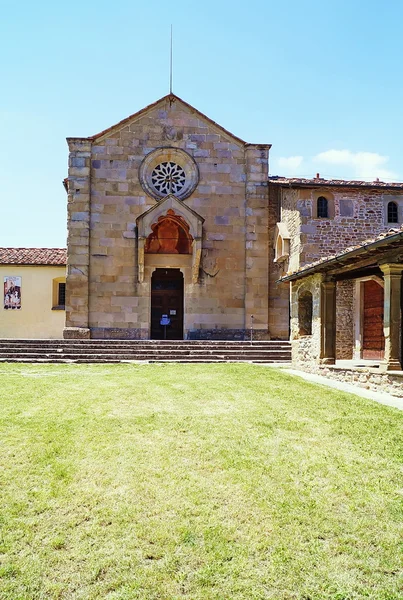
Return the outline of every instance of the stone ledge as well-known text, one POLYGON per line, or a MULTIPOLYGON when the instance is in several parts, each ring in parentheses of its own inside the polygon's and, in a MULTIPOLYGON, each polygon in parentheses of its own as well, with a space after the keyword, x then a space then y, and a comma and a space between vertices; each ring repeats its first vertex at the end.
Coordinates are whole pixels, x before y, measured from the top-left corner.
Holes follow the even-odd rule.
POLYGON ((89 328, 77 327, 66 327, 63 331, 63 338, 66 339, 90 339, 90 330, 89 328))
POLYGON ((148 339, 148 330, 140 328, 130 328, 122 329, 124 328, 102 327, 91 327, 91 339, 99 339, 134 340, 148 339))
MULTIPOLYGON (((323 367, 333 371, 343 371, 363 373, 374 373, 378 374, 382 373, 386 373, 385 371, 381 371, 380 367, 360 366, 352 366, 350 367, 346 366, 332 365, 328 364, 328 365, 324 364, 323 367)), ((388 373, 392 373, 389 370, 388 373)))
POLYGON ((383 371, 380 364, 378 367, 362 366, 358 366, 360 365, 350 367, 346 366, 332 365, 323 365, 327 368, 333 371, 344 371, 354 373, 354 372, 363 373, 367 373, 382 374, 392 376, 403 377, 403 371, 399 371, 391 370, 383 371))
MULTIPOLYGON (((190 340, 224 340, 233 341, 231 340, 249 341, 251 333, 249 328, 245 329, 216 328, 212 329, 190 329, 185 337, 190 340)), ((270 335, 267 329, 253 329, 253 341, 260 341, 271 340, 270 335)))
POLYGON ((371 367, 344 367, 326 366, 318 369, 317 373, 336 380, 343 381, 370 390, 381 392, 385 392, 398 397, 403 397, 403 387, 402 382, 403 372, 399 371, 383 371, 379 369, 371 367))

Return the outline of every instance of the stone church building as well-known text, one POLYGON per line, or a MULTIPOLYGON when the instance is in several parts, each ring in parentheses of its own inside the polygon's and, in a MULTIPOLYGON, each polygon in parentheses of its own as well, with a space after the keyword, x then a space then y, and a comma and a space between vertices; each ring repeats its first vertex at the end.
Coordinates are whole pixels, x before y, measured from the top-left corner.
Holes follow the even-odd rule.
MULTIPOLYGON (((403 223, 403 184, 326 180, 316 177, 311 180, 269 177, 269 144, 247 143, 225 129, 175 95, 171 94, 92 137, 69 139, 69 170, 65 185, 68 192, 68 236, 65 338, 161 339, 165 334, 168 339, 245 339, 253 326, 254 339, 290 339, 290 284, 281 280, 305 265, 376 236, 403 223)), ((353 308, 356 288, 351 280, 341 280, 336 291, 339 323, 343 324, 338 333, 339 351, 343 356, 351 354, 354 343, 353 308)), ((373 278, 374 283, 382 287, 380 279, 373 278)))

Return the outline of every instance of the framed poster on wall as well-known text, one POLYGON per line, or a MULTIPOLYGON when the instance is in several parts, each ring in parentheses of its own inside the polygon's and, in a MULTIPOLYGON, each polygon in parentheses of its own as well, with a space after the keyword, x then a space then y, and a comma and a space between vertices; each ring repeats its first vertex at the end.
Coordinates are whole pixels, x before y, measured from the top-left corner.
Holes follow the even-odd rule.
POLYGON ((21 277, 17 276, 4 276, 4 302, 3 307, 7 310, 16 310, 21 309, 21 277))

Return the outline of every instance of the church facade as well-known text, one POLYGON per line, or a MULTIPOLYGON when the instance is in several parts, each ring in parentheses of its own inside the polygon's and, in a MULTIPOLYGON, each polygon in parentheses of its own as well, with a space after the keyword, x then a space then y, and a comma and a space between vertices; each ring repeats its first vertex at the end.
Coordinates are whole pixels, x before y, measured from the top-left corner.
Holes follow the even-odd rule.
MULTIPOLYGON (((68 230, 65 338, 167 339, 245 339, 253 326, 254 339, 289 339, 289 284, 280 281, 285 274, 341 248, 363 241, 401 223, 403 215, 403 184, 327 181, 318 177, 308 180, 269 177, 269 144, 247 144, 176 96, 171 94, 100 133, 89 138, 69 138, 69 172, 65 184, 68 194, 68 230)), ((340 288, 340 308, 348 312, 353 300, 353 290, 343 283, 340 288)))
MULTIPOLYGON (((68 215, 68 270, 66 295, 66 337, 119 338, 159 338, 162 334, 161 317, 166 314, 169 321, 167 336, 174 338, 243 338, 253 318, 256 335, 268 336, 269 219, 268 196, 268 154, 270 145, 247 144, 222 128, 174 95, 169 95, 115 126, 91 138, 69 138, 68 215)), ((275 332, 280 336, 288 334, 287 320, 275 332)))

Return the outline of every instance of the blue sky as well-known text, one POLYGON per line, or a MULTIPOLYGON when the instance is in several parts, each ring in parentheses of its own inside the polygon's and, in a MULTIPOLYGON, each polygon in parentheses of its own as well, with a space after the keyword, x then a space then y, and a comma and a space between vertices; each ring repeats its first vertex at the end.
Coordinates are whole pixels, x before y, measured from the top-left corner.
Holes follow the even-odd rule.
POLYGON ((324 0, 242 1, 217 0, 161 2, 71 0, 63 4, 40 0, 36 2, 3 3, 0 27, 1 76, 0 117, 2 142, 0 146, 0 246, 64 246, 66 242, 66 195, 60 181, 67 175, 67 136, 89 136, 111 125, 169 92, 169 50, 170 22, 174 24, 174 92, 238 136, 250 142, 272 143, 270 166, 271 174, 328 177, 403 180, 403 84, 402 73, 403 39, 401 32, 403 5, 401 1, 324 0))

